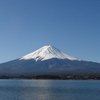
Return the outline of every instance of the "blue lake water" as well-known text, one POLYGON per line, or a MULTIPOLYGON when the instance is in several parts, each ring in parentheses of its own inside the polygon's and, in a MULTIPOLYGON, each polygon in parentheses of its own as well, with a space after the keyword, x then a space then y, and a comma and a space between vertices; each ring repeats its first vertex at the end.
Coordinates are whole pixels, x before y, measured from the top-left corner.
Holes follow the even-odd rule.
POLYGON ((96 80, 0 80, 0 100, 100 100, 100 81, 96 80))

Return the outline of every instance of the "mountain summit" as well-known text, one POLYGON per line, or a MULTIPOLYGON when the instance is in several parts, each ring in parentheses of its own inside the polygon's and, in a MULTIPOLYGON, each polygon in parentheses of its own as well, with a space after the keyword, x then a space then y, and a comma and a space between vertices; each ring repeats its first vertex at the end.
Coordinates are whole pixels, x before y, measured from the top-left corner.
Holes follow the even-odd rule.
POLYGON ((40 60, 41 61, 50 59, 54 58, 63 59, 75 60, 79 60, 78 59, 70 56, 62 52, 53 46, 51 45, 47 45, 49 46, 44 46, 34 52, 31 53, 20 58, 20 60, 26 60, 33 59, 37 61, 40 60))

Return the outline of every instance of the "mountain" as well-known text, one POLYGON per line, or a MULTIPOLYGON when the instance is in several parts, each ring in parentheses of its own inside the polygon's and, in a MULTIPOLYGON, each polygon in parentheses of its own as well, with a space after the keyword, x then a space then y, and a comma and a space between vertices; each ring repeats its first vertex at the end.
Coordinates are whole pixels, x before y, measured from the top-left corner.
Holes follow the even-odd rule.
POLYGON ((37 50, 20 58, 16 59, 15 60, 0 64, 0 75, 14 75, 12 76, 21 75, 83 75, 96 74, 100 74, 100 63, 93 62, 80 60, 74 57, 68 55, 55 48, 54 46, 48 45, 49 46, 44 46, 37 50))

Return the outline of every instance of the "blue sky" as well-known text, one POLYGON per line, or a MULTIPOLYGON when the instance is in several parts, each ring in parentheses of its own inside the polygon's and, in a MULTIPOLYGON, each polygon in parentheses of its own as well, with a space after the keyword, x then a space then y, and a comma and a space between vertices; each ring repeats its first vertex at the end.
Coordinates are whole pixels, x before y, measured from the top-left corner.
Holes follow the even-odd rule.
POLYGON ((100 0, 0 0, 0 63, 12 60, 18 58, 27 54, 45 45, 49 45, 50 44, 54 46, 64 52, 75 57, 83 60, 87 60, 91 61, 100 62, 100 0))

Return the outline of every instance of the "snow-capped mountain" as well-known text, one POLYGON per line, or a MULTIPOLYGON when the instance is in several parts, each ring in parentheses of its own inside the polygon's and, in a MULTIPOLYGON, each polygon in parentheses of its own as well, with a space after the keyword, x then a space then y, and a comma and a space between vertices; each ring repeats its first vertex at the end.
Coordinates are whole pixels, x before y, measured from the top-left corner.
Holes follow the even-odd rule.
POLYGON ((20 58, 20 60, 26 60, 33 59, 37 61, 37 60, 41 60, 41 61, 50 59, 54 58, 63 59, 75 60, 79 60, 78 59, 70 56, 66 54, 65 54, 54 47, 55 46, 47 45, 49 46, 44 46, 34 52, 31 53, 20 58))
POLYGON ((15 60, 0 64, 0 75, 49 75, 47 74, 52 75, 70 75, 75 74, 73 75, 78 74, 100 74, 100 63, 91 62, 87 61, 83 61, 76 58, 68 55, 55 48, 54 46, 48 45, 49 46, 44 46, 41 48, 35 51, 20 58, 15 60))

